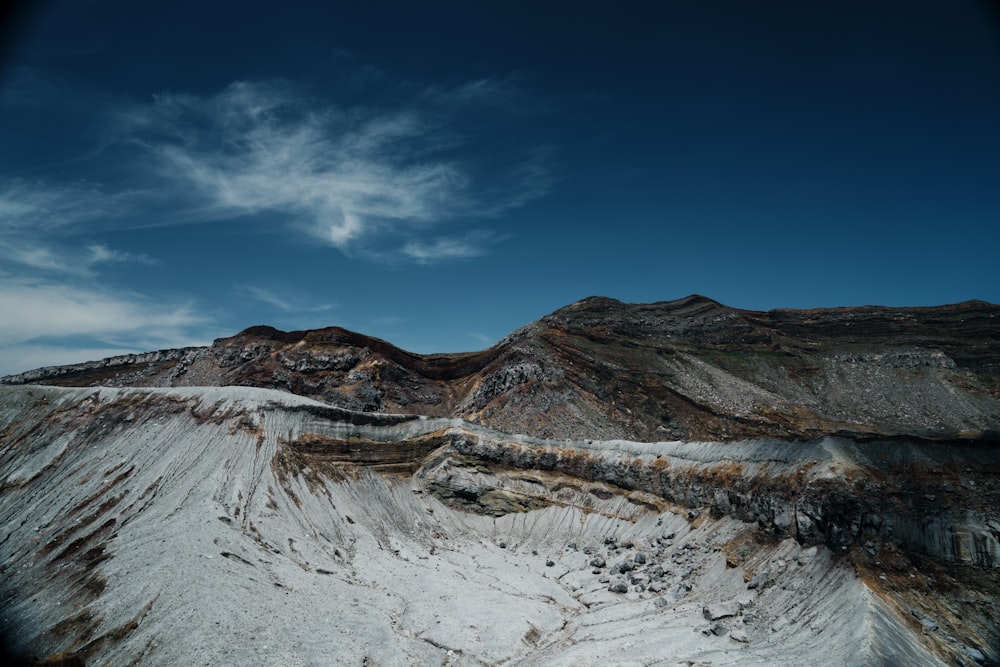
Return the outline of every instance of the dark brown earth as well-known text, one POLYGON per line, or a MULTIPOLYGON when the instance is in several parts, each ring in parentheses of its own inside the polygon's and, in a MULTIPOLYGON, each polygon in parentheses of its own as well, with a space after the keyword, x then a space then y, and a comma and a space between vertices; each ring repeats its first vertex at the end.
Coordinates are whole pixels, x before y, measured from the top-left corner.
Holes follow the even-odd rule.
POLYGON ((459 417, 504 431, 553 438, 618 438, 646 441, 681 440, 734 440, 762 437, 805 440, 831 434, 864 439, 908 437, 935 440, 1000 441, 1000 306, 979 301, 925 308, 852 307, 831 309, 752 311, 731 308, 701 296, 650 304, 629 304, 597 296, 574 303, 516 331, 488 350, 473 353, 417 355, 384 341, 336 327, 290 333, 259 325, 207 347, 165 351, 34 371, 6 378, 2 382, 82 386, 163 386, 240 385, 276 388, 355 410, 459 417))

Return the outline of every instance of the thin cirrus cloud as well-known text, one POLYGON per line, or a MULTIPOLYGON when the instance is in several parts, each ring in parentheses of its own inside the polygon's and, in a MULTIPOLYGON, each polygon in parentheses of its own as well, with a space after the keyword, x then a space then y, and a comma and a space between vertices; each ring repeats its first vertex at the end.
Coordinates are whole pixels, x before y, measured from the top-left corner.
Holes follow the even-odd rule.
POLYGON ((22 371, 37 366, 36 359, 45 359, 45 366, 65 360, 80 360, 82 351, 101 352, 103 356, 158 347, 178 347, 189 342, 203 342, 189 337, 190 328, 204 325, 206 321, 187 304, 165 305, 136 294, 120 292, 113 293, 98 287, 76 287, 63 281, 39 280, 0 277, 0 309, 5 315, 0 321, 0 375, 22 371), (66 336, 91 341, 90 347, 84 348, 59 341, 66 336))
POLYGON ((107 192, 96 184, 87 182, 55 183, 44 180, 30 180, 15 178, 0 183, 0 228, 7 234, 33 234, 78 228, 99 220, 120 218, 132 209, 134 205, 127 201, 135 195, 130 192, 107 192))
POLYGON ((442 260, 469 259, 481 256, 486 254, 486 246, 500 239, 492 234, 484 232, 472 232, 461 236, 441 237, 425 240, 410 240, 403 245, 401 251, 404 256, 420 264, 426 264, 442 260))
POLYGON ((103 243, 92 242, 79 249, 73 244, 65 245, 49 241, 37 240, 11 234, 6 239, 0 240, 0 256, 10 265, 16 265, 22 273, 26 272, 41 275, 57 275, 81 277, 94 277, 98 266, 108 264, 132 263, 155 266, 160 263, 146 254, 125 252, 111 248, 103 243))
POLYGON ((285 313, 317 313, 326 312, 336 307, 334 303, 311 303, 300 296, 254 285, 240 285, 236 287, 239 292, 285 313))
POLYGON ((136 208, 137 194, 127 191, 110 193, 93 183, 81 182, 59 184, 44 180, 10 179, 0 184, 0 257, 6 264, 35 273, 90 275, 97 264, 135 262, 151 265, 157 263, 147 255, 117 251, 100 242, 80 243, 74 237, 99 231, 136 208))
POLYGON ((491 181, 504 184, 502 190, 477 184, 471 165, 461 154, 462 139, 431 121, 417 108, 398 110, 344 109, 311 99, 287 86, 270 83, 236 82, 212 97, 168 93, 156 97, 152 103, 127 110, 118 117, 120 137, 151 155, 160 184, 195 195, 187 201, 187 215, 213 220, 269 214, 313 238, 342 251, 374 259, 407 259, 421 263, 466 257, 485 252, 493 237, 462 235, 425 242, 411 240, 415 234, 425 234, 437 224, 459 218, 488 218, 541 196, 547 191, 543 152, 536 151, 516 161, 491 181), (436 245, 442 252, 437 256, 430 254, 436 245))

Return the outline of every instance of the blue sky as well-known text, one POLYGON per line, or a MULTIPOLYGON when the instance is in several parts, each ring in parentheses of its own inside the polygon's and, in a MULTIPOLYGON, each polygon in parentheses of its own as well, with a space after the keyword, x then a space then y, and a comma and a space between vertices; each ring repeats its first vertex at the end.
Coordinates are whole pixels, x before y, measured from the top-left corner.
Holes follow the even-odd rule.
POLYGON ((940 304, 972 299, 1000 302, 1000 19, 987 2, 890 1, 520 2, 230 2, 64 0, 36 3, 6 23, 0 68, 0 374, 150 349, 202 344, 258 323, 293 329, 338 325, 377 336, 416 352, 480 350, 516 328, 577 299, 598 294, 633 302, 669 300, 697 292, 738 308, 940 304))

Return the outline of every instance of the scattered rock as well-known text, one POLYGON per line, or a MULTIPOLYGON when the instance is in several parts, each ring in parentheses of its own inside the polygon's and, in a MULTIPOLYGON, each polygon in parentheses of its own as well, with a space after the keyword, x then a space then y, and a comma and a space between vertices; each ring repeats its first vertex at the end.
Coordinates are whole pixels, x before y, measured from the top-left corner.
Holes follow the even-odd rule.
POLYGON ((598 555, 591 559, 589 564, 593 567, 598 568, 602 568, 606 566, 606 560, 599 555, 598 555))
POLYGON ((764 569, 751 578, 747 585, 747 589, 752 590, 756 589, 764 585, 769 580, 771 573, 769 567, 764 569))
POLYGON ((633 557, 633 562, 636 564, 646 564, 646 558, 645 554, 641 552, 637 552, 633 557))
POLYGON ((723 636, 729 632, 729 628, 725 624, 720 622, 716 622, 711 625, 710 630, 711 633, 716 636, 723 636))
POLYGON ((933 619, 925 615, 919 610, 915 608, 911 608, 910 611, 911 615, 921 623, 923 633, 926 634, 930 632, 936 632, 939 628, 939 624, 933 619))
POLYGON ((628 586, 623 580, 617 580, 609 584, 608 591, 615 593, 623 594, 628 592, 628 586))
POLYGON ((556 563, 552 560, 550 559, 547 559, 545 564, 546 564, 547 567, 553 567, 555 564, 556 563))
POLYGON ((986 658, 983 652, 973 647, 967 646, 963 646, 963 651, 966 656, 975 662, 979 664, 985 663, 986 658))
POLYGON ((631 584, 636 585, 644 585, 648 582, 648 578, 642 574, 634 574, 627 577, 631 584))
POLYGON ((739 613, 739 604, 734 600, 729 601, 714 603, 703 608, 703 614, 707 620, 714 621, 724 618, 733 617, 739 613))
POLYGON ((730 632, 730 638, 738 642, 743 643, 749 643, 750 641, 749 637, 745 631, 741 629, 735 629, 730 632))

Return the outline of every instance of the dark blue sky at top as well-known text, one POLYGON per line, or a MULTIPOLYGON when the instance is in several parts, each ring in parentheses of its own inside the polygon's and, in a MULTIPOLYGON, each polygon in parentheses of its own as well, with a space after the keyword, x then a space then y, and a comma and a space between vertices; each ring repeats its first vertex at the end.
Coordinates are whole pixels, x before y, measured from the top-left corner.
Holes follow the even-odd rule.
POLYGON ((0 327, 0 373, 136 350, 202 343, 262 322, 286 329, 340 325, 384 338, 415 352, 474 350, 561 306, 594 293, 640 303, 701 293, 732 306, 754 309, 874 304, 931 305, 973 299, 1000 302, 1000 22, 994 5, 983 2, 862 2, 402 3, 127 2, 62 0, 24 6, 5 27, 0 78, 0 304, 10 317, 0 327))

